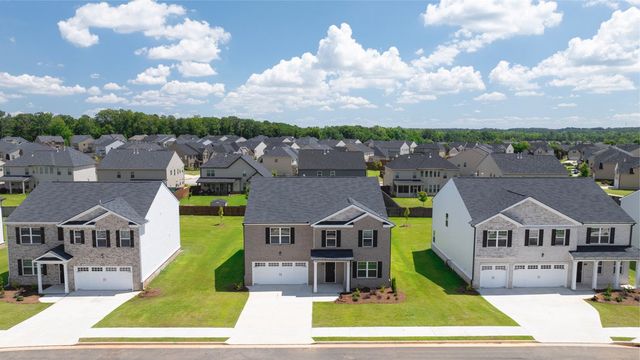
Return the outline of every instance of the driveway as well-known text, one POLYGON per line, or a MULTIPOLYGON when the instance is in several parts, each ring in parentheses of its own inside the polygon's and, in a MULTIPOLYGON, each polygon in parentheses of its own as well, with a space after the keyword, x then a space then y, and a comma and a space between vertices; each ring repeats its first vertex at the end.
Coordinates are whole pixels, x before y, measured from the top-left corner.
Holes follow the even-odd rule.
POLYGON ((99 321, 122 304, 137 294, 136 292, 119 293, 109 292, 85 291, 87 292, 74 292, 63 298, 41 312, 8 330, 3 332, 0 338, 0 348, 7 347, 43 346, 54 345, 69 345, 76 344, 80 336, 99 321))
POLYGON ((521 289, 482 289, 480 292, 484 298, 501 311, 513 319, 528 331, 537 341, 544 342, 599 343, 609 343, 612 341, 602 327, 597 310, 584 301, 594 294, 589 291, 573 291, 563 288, 544 289, 540 288, 521 289))

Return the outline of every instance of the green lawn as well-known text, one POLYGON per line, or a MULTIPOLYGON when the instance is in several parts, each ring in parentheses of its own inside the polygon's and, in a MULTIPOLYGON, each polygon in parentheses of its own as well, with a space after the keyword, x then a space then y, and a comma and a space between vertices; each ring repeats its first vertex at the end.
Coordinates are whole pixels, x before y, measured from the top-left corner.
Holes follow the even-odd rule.
POLYGON ((441 341, 534 341, 534 338, 530 336, 453 336, 449 337, 433 336, 420 337, 418 336, 413 336, 411 337, 314 337, 313 340, 317 342, 378 342, 401 341, 432 341, 436 342, 441 341))
POLYGON ((189 175, 201 176, 200 175, 200 170, 198 169, 194 170, 185 170, 185 173, 189 175))
POLYGON ((406 221, 402 218, 393 218, 397 226, 392 231, 392 276, 397 278, 398 289, 406 294, 406 301, 400 304, 379 304, 349 305, 330 303, 313 303, 313 327, 348 326, 517 326, 514 321, 499 311, 478 295, 462 295, 458 290, 466 285, 453 271, 449 270, 431 249, 431 218, 409 218, 409 227, 400 227, 406 221))
POLYGON ((634 192, 634 190, 624 190, 607 188, 603 190, 610 195, 626 196, 634 192))
POLYGON ((203 216, 181 216, 181 233, 182 253, 150 284, 149 289, 159 289, 160 296, 145 298, 136 297, 124 304, 98 323, 96 327, 234 327, 249 293, 232 291, 233 284, 241 283, 243 279, 242 217, 225 217, 221 226, 217 226, 219 218, 203 216))
POLYGON ((370 177, 375 177, 379 178, 380 176, 380 170, 367 170, 367 176, 370 177))
POLYGON ((432 207, 432 197, 428 197, 427 202, 426 200, 424 204, 417 199, 419 198, 401 198, 396 197, 392 198, 399 206, 404 208, 407 207, 411 208, 414 207, 432 207))
POLYGON ((603 327, 640 327, 640 306, 634 305, 622 305, 601 303, 597 303, 587 300, 589 304, 596 308, 599 313, 601 321, 603 327))
MULTIPOLYGON (((11 304, 0 301, 0 330, 6 330, 38 313, 51 305, 42 303, 36 304, 11 304)), ((4 244, 0 249, 0 277, 2 280, 2 284, 6 284, 8 276, 8 266, 7 249, 4 244)))
POLYGON ((5 199, 2 202, 2 206, 19 206, 25 199, 28 194, 17 194, 13 193, 15 194, 0 194, 0 197, 5 199))
POLYGON ((247 200, 244 194, 234 194, 227 196, 220 196, 198 195, 193 195, 189 198, 188 196, 180 200, 180 205, 203 206, 210 206, 211 201, 215 199, 223 199, 227 201, 227 206, 243 206, 247 204, 247 200))

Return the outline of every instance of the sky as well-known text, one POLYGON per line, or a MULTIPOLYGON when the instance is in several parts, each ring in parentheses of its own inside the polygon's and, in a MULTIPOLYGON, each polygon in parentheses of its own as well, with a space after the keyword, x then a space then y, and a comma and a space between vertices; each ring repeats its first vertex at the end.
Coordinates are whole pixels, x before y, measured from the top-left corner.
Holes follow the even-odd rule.
POLYGON ((137 0, 126 2, 0 2, 0 109, 11 114, 42 111, 76 116, 91 115, 107 107, 178 116, 237 116, 309 126, 356 124, 426 128, 603 127, 640 126, 640 0, 537 1, 533 0, 349 1, 242 1, 188 2, 137 0))

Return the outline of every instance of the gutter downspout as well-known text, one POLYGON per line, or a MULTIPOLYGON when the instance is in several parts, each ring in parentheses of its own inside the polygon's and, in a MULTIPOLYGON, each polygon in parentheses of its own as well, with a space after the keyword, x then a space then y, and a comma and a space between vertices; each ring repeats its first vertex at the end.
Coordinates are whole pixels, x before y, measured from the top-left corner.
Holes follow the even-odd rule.
POLYGON ((473 248, 472 263, 472 267, 471 280, 470 284, 473 288, 473 281, 475 277, 475 264, 476 256, 475 258, 476 248, 477 245, 476 242, 477 233, 476 232, 477 230, 475 226, 473 226, 474 231, 473 242, 473 248))

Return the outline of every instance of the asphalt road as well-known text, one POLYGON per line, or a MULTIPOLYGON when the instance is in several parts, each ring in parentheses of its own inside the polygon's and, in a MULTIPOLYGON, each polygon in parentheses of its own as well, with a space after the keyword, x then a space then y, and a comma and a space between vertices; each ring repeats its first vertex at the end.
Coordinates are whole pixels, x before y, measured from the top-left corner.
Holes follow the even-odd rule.
POLYGON ((640 348, 613 346, 550 346, 527 345, 523 346, 504 346, 412 347, 372 347, 368 346, 352 347, 323 347, 317 346, 302 348, 188 348, 181 347, 163 348, 144 348, 140 346, 129 348, 74 348, 58 350, 35 350, 11 352, 0 352, 0 359, 20 360, 24 359, 53 360, 118 360, 122 359, 133 360, 158 360, 173 359, 186 360, 201 359, 248 360, 255 359, 304 360, 375 359, 400 359, 404 360, 421 359, 489 359, 493 360, 510 359, 560 359, 564 360, 617 359, 629 359, 636 360, 640 359, 640 348))

